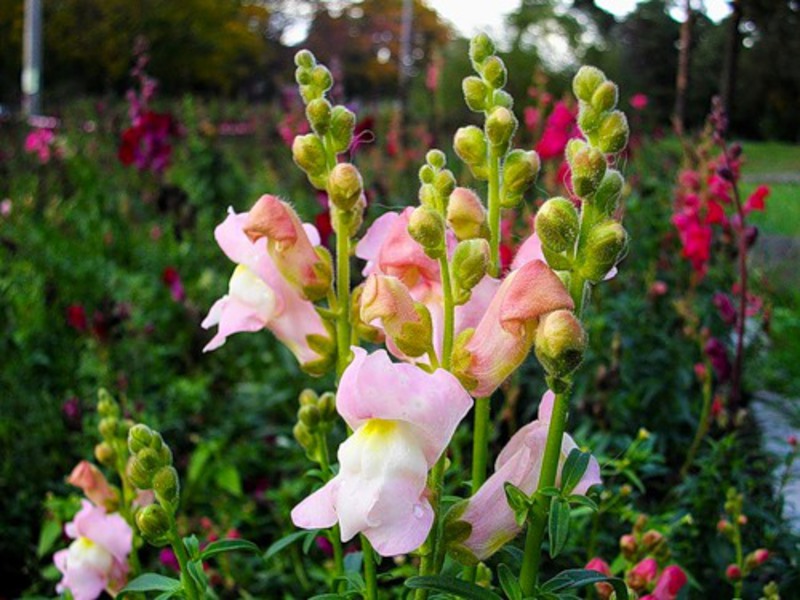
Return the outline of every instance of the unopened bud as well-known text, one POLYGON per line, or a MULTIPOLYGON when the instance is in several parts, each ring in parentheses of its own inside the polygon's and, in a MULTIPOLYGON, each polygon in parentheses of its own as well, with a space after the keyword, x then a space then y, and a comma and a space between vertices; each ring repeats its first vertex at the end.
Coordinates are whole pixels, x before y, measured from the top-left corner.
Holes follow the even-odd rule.
POLYGON ((549 376, 556 378, 562 378, 571 373, 579 366, 583 359, 587 342, 586 335, 580 322, 571 311, 562 309, 547 314, 541 318, 536 334, 535 343, 535 351, 537 358, 549 376))
POLYGON ((741 569, 738 565, 734 564, 730 564, 726 569, 726 577, 729 581, 734 582, 739 581, 742 577, 742 573, 741 569))
POLYGON ((598 148, 604 153, 608 154, 621 152, 627 145, 629 133, 629 128, 625 114, 620 111, 615 111, 605 117, 596 134, 598 148))
POLYGON ((128 433, 128 443, 129 451, 134 454, 145 448, 149 448, 153 440, 153 432, 150 428, 143 424, 139 424, 132 426, 128 433))
POLYGON ((315 406, 306 405, 301 407, 298 412, 298 420, 311 432, 315 431, 319 425, 321 420, 321 414, 318 408, 315 406))
POLYGON ((317 406, 324 421, 330 421, 336 413, 336 398, 334 393, 329 391, 322 394, 319 399, 319 402, 317 406))
POLYGON ((484 132, 476 126, 466 126, 458 129, 454 137, 454 149, 457 155, 468 165, 475 176, 482 179, 486 178, 487 171, 486 168, 488 145, 484 132))
POLYGON ((577 146, 571 143, 568 147, 568 151, 573 150, 574 152, 569 161, 571 170, 573 188, 576 194, 583 198, 590 196, 596 191, 605 174, 607 165, 604 153, 593 147, 585 144, 575 152, 577 146))
POLYGON ((363 192, 363 181, 360 173, 356 167, 349 163, 338 163, 331 171, 328 178, 328 187, 329 199, 334 206, 344 211, 350 211, 357 203, 363 192))
POLYGON ((180 483, 178 474, 174 467, 170 466, 165 466, 158 470, 153 478, 152 487, 160 503, 166 503, 173 507, 177 507, 180 491, 180 483))
POLYGON ((469 76, 464 79, 462 83, 462 91, 467 105, 470 110, 477 112, 484 111, 487 107, 487 97, 489 89, 485 82, 477 76, 469 76))
POLYGON ((424 183, 420 188, 418 196, 421 205, 432 208, 433 209, 437 207, 438 201, 437 193, 433 183, 424 183))
POLYGON ((436 176, 433 184, 437 194, 442 198, 448 198, 455 188, 456 182, 454 175, 450 170, 443 170, 436 175, 436 176))
POLYGON ((312 133, 296 137, 292 145, 292 150, 293 158, 296 164, 311 177, 319 177, 326 171, 326 154, 321 139, 315 134, 312 133))
POLYGON ((606 78, 602 71, 593 66, 582 66, 573 79, 573 92, 578 99, 586 102, 590 102, 595 92, 601 84, 605 82, 606 78))
POLYGON ((298 398, 300 406, 315 406, 318 401, 318 396, 316 392, 311 389, 307 388, 302 390, 298 398))
POLYGON ((744 526, 747 525, 748 521, 748 517, 746 515, 742 514, 738 516, 737 521, 740 526, 744 526))
POLYGON ((606 81, 599 85, 593 94, 590 103, 593 108, 600 112, 604 112, 612 110, 616 107, 618 100, 618 88, 616 84, 611 81, 606 81))
POLYGON ((414 209, 410 217, 408 228, 409 235, 422 246, 428 256, 432 258, 437 258, 441 256, 444 251, 444 243, 445 227, 443 218, 438 212, 427 206, 421 206, 414 209))
POLYGON ((481 73, 485 82, 495 89, 500 89, 505 86, 507 77, 507 70, 501 58, 493 55, 487 58, 483 63, 481 69, 481 73))
POLYGON ((620 549, 624 557, 628 560, 632 560, 636 554, 638 549, 638 545, 635 536, 629 534, 624 534, 620 539, 620 549))
POLYGON ((429 150, 426 155, 426 162, 430 165, 435 169, 439 170, 444 168, 446 164, 446 157, 444 153, 440 150, 436 149, 429 150))
POLYGON ((332 108, 330 102, 323 97, 310 101, 306 107, 306 116, 314 132, 321 136, 327 132, 330 125, 332 108))
POLYGON ((337 154, 345 151, 349 148, 353 138, 355 123, 355 114, 344 106, 338 105, 332 108, 329 129, 329 134, 333 143, 332 148, 337 154))
POLYGON ((446 216, 447 223, 453 231, 459 240, 464 240, 481 237, 485 234, 486 227, 486 211, 477 194, 470 189, 459 187, 454 189, 449 198, 446 216))
POLYGON ((513 97, 507 92, 503 90, 495 90, 492 95, 492 104, 496 107, 503 107, 511 110, 514 104, 513 97))
POLYGON ((113 417, 106 417, 101 419, 98 426, 99 431, 102 437, 106 439, 111 439, 116 437, 117 431, 117 427, 119 422, 117 418, 113 417))
POLYGON ((618 207, 624 184, 624 179, 621 173, 614 169, 607 169, 607 170, 594 195, 593 201, 598 208, 607 216, 612 216, 618 207))
POLYGON ((571 201, 562 197, 556 197, 550 199, 543 204, 537 212, 535 219, 535 229, 543 246, 556 252, 562 252, 573 247, 579 231, 579 217, 576 209, 571 201))
POLYGON ((146 448, 130 458, 127 467, 127 475, 133 485, 140 489, 150 489, 152 486, 152 480, 154 473, 161 465, 161 461, 156 451, 150 448, 146 448))
POLYGON ((757 565, 761 565, 767 561, 770 557, 770 553, 767 549, 763 548, 759 548, 753 552, 754 558, 757 565))
POLYGON ((425 164, 420 168, 419 173, 419 179, 422 184, 432 184, 434 180, 435 176, 435 172, 433 168, 429 164, 425 164))
POLYGON ((105 466, 112 466, 116 458, 116 454, 111 445, 104 441, 96 445, 94 449, 94 453, 95 457, 99 463, 105 466))
POLYGON ((308 49, 304 49, 299 51, 295 54, 294 61, 296 66, 301 68, 311 70, 316 64, 316 60, 314 55, 308 49))
POLYGON ((517 126, 517 121, 514 115, 508 108, 502 107, 498 107, 493 110, 486 120, 485 125, 485 132, 488 140, 496 154, 501 154, 505 153, 513 136, 517 126))
POLYGON ((107 390, 101 388, 98 392, 98 397, 97 410, 100 417, 120 417, 120 411, 119 406, 107 390))
POLYGON ((664 536, 659 532, 655 530, 649 530, 642 536, 642 543, 648 552, 653 553, 664 543, 664 536))
POLYGON ((169 516, 164 508, 158 504, 150 504, 137 512, 135 520, 137 526, 143 537, 152 543, 156 544, 165 538, 169 532, 170 528, 170 521, 169 516))
POLYGON ((312 434, 302 422, 297 422, 293 428, 293 434, 297 442, 307 451, 312 451, 316 444, 316 440, 312 434))
POLYGON ((453 255, 452 264, 452 270, 455 283, 455 304, 460 305, 466 303, 470 298, 472 289, 482 280, 488 270, 489 262, 489 249, 488 242, 484 239, 470 239, 461 242, 457 245, 453 255))
POLYGON ((329 70, 323 65, 318 64, 311 70, 311 85, 322 92, 329 90, 333 84, 333 79, 329 70))
POLYGON ((588 280, 594 282, 601 281, 623 256, 626 250, 628 238, 627 233, 621 224, 609 219, 595 226, 588 235, 585 249, 584 262, 581 266, 581 274, 588 280))
POLYGON ((596 131, 602 124, 604 114, 593 107, 591 104, 580 101, 579 111, 577 119, 578 126, 583 133, 589 135, 596 131))
POLYGON ((488 58, 494 54, 496 50, 493 42, 487 34, 483 33, 479 33, 470 40, 469 52, 469 56, 476 69, 488 58))
POLYGON ((718 532, 724 534, 728 535, 733 531, 733 527, 729 521, 725 519, 720 519, 717 524, 717 528, 718 532))
POLYGON ((524 194, 534 183, 538 175, 540 167, 539 155, 534 151, 525 151, 517 149, 509 153, 504 162, 503 169, 503 189, 504 193, 503 204, 504 208, 510 208, 517 204, 524 194))

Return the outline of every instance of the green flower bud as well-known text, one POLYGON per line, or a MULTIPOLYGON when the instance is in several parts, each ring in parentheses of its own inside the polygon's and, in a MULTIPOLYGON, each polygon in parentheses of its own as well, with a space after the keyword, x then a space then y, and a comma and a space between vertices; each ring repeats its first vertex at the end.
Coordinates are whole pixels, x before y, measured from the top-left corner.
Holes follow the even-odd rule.
POLYGON ((611 81, 605 81, 597 87, 591 98, 590 104, 595 110, 602 113, 612 110, 616 107, 618 100, 618 88, 616 84, 611 81))
POLYGON ((333 84, 333 79, 329 70, 323 65, 317 65, 312 69, 311 74, 312 81, 311 85, 322 92, 329 90, 333 84))
MULTIPOLYGON (((363 193, 351 210, 346 212, 342 211, 339 212, 339 218, 333 220, 333 228, 337 235, 345 235, 352 238, 356 235, 363 222, 363 216, 366 206, 366 200, 363 193)), ((317 254, 324 259, 327 271, 332 273, 332 257, 326 248, 320 246, 316 248, 317 254)))
POLYGON ((331 171, 328 178, 328 187, 329 199, 334 206, 344 211, 351 211, 360 198, 363 192, 363 183, 361 175, 357 168, 349 163, 338 163, 331 171))
POLYGON ((292 147, 293 158, 296 164, 311 177, 317 177, 321 176, 325 173, 327 166, 326 154, 322 142, 318 136, 313 133, 295 137, 292 147))
POLYGON ((94 449, 94 454, 97 461, 104 466, 112 466, 116 458, 116 453, 111 445, 104 441, 96 445, 94 449))
POLYGON ((318 402, 318 396, 314 390, 306 388, 299 395, 298 399, 300 406, 315 406, 318 402))
POLYGON ((118 419, 114 417, 106 417, 100 420, 98 428, 100 433, 103 438, 108 439, 112 439, 116 437, 117 431, 117 427, 119 423, 118 419))
POLYGON ((486 210, 475 192, 466 188, 458 187, 451 193, 447 206, 446 219, 448 224, 459 240, 463 240, 481 237, 485 235, 487 229, 486 216, 486 210))
POLYGON ((477 165, 485 168, 487 159, 488 145, 484 132, 476 126, 466 126, 458 129, 455 134, 453 147, 457 155, 468 165, 477 165))
POLYGON ((434 209, 427 206, 421 206, 414 209, 409 220, 408 231, 410 236, 422 246, 426 254, 432 258, 437 258, 443 255, 444 249, 445 224, 442 216, 434 209))
POLYGON ((581 101, 577 120, 580 130, 585 134, 590 134, 596 131, 601 126, 604 113, 598 111, 589 104, 581 101))
POLYGON ((426 206, 431 208, 435 208, 437 204, 437 193, 433 184, 431 183, 426 183, 421 186, 419 192, 418 197, 421 205, 426 206))
POLYGON ((582 66, 573 79, 573 93, 578 99, 587 102, 591 102, 592 96, 600 85, 606 81, 606 78, 602 71, 593 66, 582 66))
POLYGON ((619 171, 612 169, 608 169, 594 196, 593 201, 598 208, 607 216, 611 216, 617 209, 624 185, 624 179, 619 171))
POLYGON ((581 274, 590 281, 595 282, 601 281, 623 256, 627 247, 627 234, 622 225, 608 218, 591 229, 588 235, 583 255, 584 259, 581 268, 581 274))
POLYGON ((486 120, 485 125, 485 129, 486 137, 496 153, 503 154, 507 151, 510 141, 517 127, 517 120, 511 111, 504 107, 498 107, 493 110, 486 120))
POLYGON ((301 407, 297 413, 298 419, 310 432, 314 432, 319 426, 321 419, 321 414, 319 410, 316 406, 307 405, 301 407))
POLYGON ((477 112, 483 111, 487 108, 486 99, 487 101, 488 88, 485 82, 477 76, 469 76, 464 79, 462 83, 462 89, 466 104, 470 110, 477 112))
POLYGON ((533 185, 539 172, 540 164, 538 154, 534 151, 525 151, 517 149, 508 154, 503 166, 503 173, 504 207, 509 208, 518 202, 526 191, 533 185), (514 204, 508 206, 512 200, 514 204))
POLYGON ((489 56, 483 63, 481 69, 482 76, 485 82, 495 89, 500 89, 505 86, 507 77, 507 70, 502 59, 496 56, 489 56))
POLYGON ((336 398, 334 393, 329 391, 324 393, 320 396, 318 405, 322 420, 328 422, 336 415, 336 398))
POLYGON ((153 438, 153 432, 150 428, 143 424, 139 424, 132 426, 128 433, 128 446, 130 453, 135 454, 145 448, 149 448, 153 438))
POLYGON ((492 100, 495 107, 503 107, 511 110, 514 104, 513 97, 507 92, 503 90, 495 90, 493 94, 492 100))
POLYGON ((574 191, 577 195, 583 198, 590 196, 595 192, 603 178, 607 167, 605 156, 601 151, 591 146, 584 145, 584 147, 573 155, 570 164, 572 175, 572 183, 574 191))
POLYGON ((448 198, 456 186, 456 181, 452 172, 448 170, 444 170, 439 172, 436 176, 433 184, 436 191, 440 198, 448 198))
POLYGON ((306 49, 298 51, 295 55, 294 62, 297 67, 309 70, 316 66, 316 61, 315 57, 312 52, 306 49))
POLYGON ((127 475, 129 479, 134 486, 140 489, 150 489, 152 486, 152 479, 155 471, 162 466, 160 458, 154 449, 146 448, 130 458, 127 465, 127 475))
POLYGON ((173 455, 171 449, 166 445, 164 445, 157 451, 162 465, 171 465, 173 461, 173 455))
POLYGON ((303 68, 298 68, 295 73, 295 79, 296 83, 300 86, 301 90, 301 94, 305 99, 305 93, 304 95, 303 90, 308 88, 311 82, 311 70, 303 68))
POLYGON ((625 114, 620 111, 614 111, 605 118, 600 127, 596 133, 597 141, 597 145, 601 151, 608 154, 621 152, 627 145, 629 133, 629 128, 625 114))
POLYGON ((120 417, 120 410, 117 403, 107 390, 101 388, 98 392, 98 397, 97 410, 100 417, 120 417))
POLYGON ((332 109, 329 130, 330 135, 333 142, 333 151, 340 154, 349 148, 353 138, 355 123, 355 114, 344 106, 338 105, 332 109))
POLYGON ((535 217, 535 229, 541 241, 542 245, 556 252, 561 252, 573 248, 579 231, 579 214, 571 201, 562 197, 556 197, 550 199, 541 206, 535 217))
POLYGON ((169 505, 172 507, 177 507, 180 491, 180 483, 178 474, 175 468, 171 466, 166 466, 158 470, 154 476, 152 482, 152 486, 157 498, 160 503, 169 505))
MULTIPOLYGON (((481 65, 485 60, 496 52, 495 45, 489 36, 484 33, 479 33, 470 40, 469 55, 471 61, 473 65, 481 65)), ((478 66, 474 68, 478 71, 478 66)))
POLYGON ((158 542, 165 539, 170 530, 170 521, 169 516, 164 508, 158 504, 151 504, 138 511, 135 518, 136 524, 143 537, 149 542, 159 545, 158 542))
POLYGON ((422 184, 432 184, 434 180, 435 176, 435 171, 430 165, 426 164, 420 168, 419 173, 419 179, 422 184))
POLYGON ((293 434, 296 440, 307 452, 311 452, 316 446, 316 440, 312 434, 302 422, 298 422, 293 429, 293 434))
POLYGON ((455 290, 455 304, 460 305, 465 304, 470 298, 472 289, 482 280, 488 270, 489 262, 489 245, 485 239, 470 239, 459 242, 454 251, 452 262, 452 269, 455 290))
POLYGON ((426 155, 426 162, 435 169, 439 170, 444 168, 446 164, 446 156, 441 150, 433 149, 428 151, 426 155))
POLYGON ((306 107, 306 116, 314 132, 321 136, 327 132, 330 124, 332 107, 329 101, 323 98, 320 98, 310 101, 306 107))
POLYGON ((571 311, 562 309, 551 312, 542 317, 537 328, 535 343, 535 351, 537 358, 551 378, 564 378, 574 371, 582 362, 587 343, 586 335, 580 322, 571 311))

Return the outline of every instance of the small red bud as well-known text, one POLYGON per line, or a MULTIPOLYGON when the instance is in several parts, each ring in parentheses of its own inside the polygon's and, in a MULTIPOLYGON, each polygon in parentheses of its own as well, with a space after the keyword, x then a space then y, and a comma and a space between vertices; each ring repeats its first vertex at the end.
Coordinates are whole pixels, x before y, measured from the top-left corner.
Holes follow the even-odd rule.
POLYGON ((757 565, 761 565, 768 560, 770 556, 770 552, 767 549, 761 548, 754 551, 754 555, 757 565))
POLYGON ((722 533, 726 533, 730 528, 731 526, 730 522, 725 519, 720 519, 717 524, 717 528, 718 532, 722 533))
POLYGON ((787 439, 788 444, 794 448, 796 448, 798 444, 798 440, 797 436, 793 435, 790 435, 787 439))
POLYGON ((730 564, 726 569, 726 578, 730 581, 734 582, 740 580, 742 576, 741 570, 739 566, 735 564, 730 564))
POLYGON ((627 534, 620 537, 620 548, 623 554, 626 558, 631 559, 635 554, 637 550, 637 544, 636 539, 633 535, 627 534))
POLYGON ((738 523, 740 526, 744 526, 748 523, 748 519, 746 515, 743 514, 738 516, 738 523))

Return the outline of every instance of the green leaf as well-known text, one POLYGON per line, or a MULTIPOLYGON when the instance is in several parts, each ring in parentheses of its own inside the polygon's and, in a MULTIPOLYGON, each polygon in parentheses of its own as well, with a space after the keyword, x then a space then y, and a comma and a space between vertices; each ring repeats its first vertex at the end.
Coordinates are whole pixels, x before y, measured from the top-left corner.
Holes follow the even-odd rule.
POLYGON ((307 555, 316 539, 319 534, 319 530, 313 530, 306 532, 306 537, 303 542, 302 549, 303 554, 307 555))
POLYGON ((528 495, 510 482, 504 483, 504 489, 507 501, 514 514, 517 524, 521 527, 526 522, 531 505, 531 501, 528 495))
POLYGON ((465 581, 441 575, 434 576, 416 576, 408 579, 405 583, 406 587, 413 589, 425 589, 452 594, 460 598, 471 600, 502 600, 500 596, 487 589, 465 581))
POLYGON ((241 496, 243 492, 240 474, 234 465, 227 463, 219 466, 214 475, 214 480, 218 487, 234 496, 241 496))
POLYGON ((36 554, 38 558, 41 558, 48 553, 55 543, 60 538, 62 531, 62 523, 56 519, 44 521, 40 534, 38 542, 36 554))
POLYGON ((562 550, 567 540, 569 531, 570 511, 569 503, 563 498, 557 497, 553 497, 551 501, 548 526, 549 530, 549 554, 554 559, 562 550))
POLYGON ((212 455, 213 451, 212 445, 207 442, 201 442, 192 454, 187 471, 187 481, 190 485, 199 480, 207 462, 208 462, 212 455))
POLYGON ((514 576, 509 567, 504 564, 500 564, 498 568, 498 574, 501 587, 505 593, 509 600, 522 600, 523 596, 520 584, 516 577, 514 576))
POLYGON ((167 600, 176 596, 181 591, 177 590, 172 590, 174 591, 168 591, 163 593, 156 596, 154 600, 167 600))
POLYGON ((588 467, 591 456, 589 453, 581 451, 575 447, 569 454, 564 464, 561 475, 562 491, 564 495, 570 494, 575 487, 579 484, 588 467))
POLYGON ((341 600, 346 597, 341 595, 330 593, 325 593, 327 594, 316 595, 308 599, 310 600, 341 600))
POLYGON ((560 496, 562 491, 553 486, 548 486, 540 489, 536 491, 536 494, 541 496, 548 497, 560 496))
POLYGON ((181 582, 176 579, 153 573, 146 573, 129 582, 119 593, 120 597, 128 593, 133 593, 153 591, 170 592, 175 592, 181 589, 181 582))
POLYGON ((200 556, 200 545, 198 540, 196 536, 193 534, 183 538, 183 544, 187 551, 190 558, 194 559, 198 559, 200 556))
POLYGON ((264 560, 268 561, 295 542, 307 535, 309 532, 305 530, 294 532, 274 542, 266 551, 264 555, 264 560))
POLYGON ((241 551, 248 552, 259 552, 258 546, 252 542, 241 539, 224 539, 222 540, 214 541, 204 548, 200 556, 202 560, 206 560, 220 553, 241 551))
POLYGON ((584 506, 590 509, 594 512, 598 511, 598 506, 595 501, 588 497, 580 495, 574 494, 569 496, 568 500, 570 504, 575 505, 584 506))
POLYGON ((201 589, 208 589, 208 578, 203 569, 202 563, 198 560, 190 560, 187 564, 187 570, 189 574, 199 587, 201 589))
POLYGON ((582 569, 570 569, 560 573, 542 585, 541 590, 545 592, 553 592, 555 593, 596 583, 607 582, 613 586, 617 596, 617 600, 628 600, 627 586, 625 585, 624 581, 618 578, 607 576, 595 571, 582 569))

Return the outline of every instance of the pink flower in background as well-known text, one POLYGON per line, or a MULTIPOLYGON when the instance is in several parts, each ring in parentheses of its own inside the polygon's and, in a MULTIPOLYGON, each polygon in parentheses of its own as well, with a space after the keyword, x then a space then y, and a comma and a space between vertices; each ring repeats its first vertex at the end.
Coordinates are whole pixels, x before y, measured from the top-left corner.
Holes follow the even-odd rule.
POLYGON ((663 570, 652 593, 642 597, 641 600, 674 600, 689 580, 682 569, 676 565, 670 565, 663 570))
POLYGON ((55 135, 52 129, 46 128, 36 128, 27 135, 24 146, 25 150, 28 154, 37 154, 40 164, 47 164, 50 160, 53 154, 52 150, 55 140, 55 135))
MULTIPOLYGON (((519 534, 522 528, 517 524, 514 514, 506 499, 504 487, 508 481, 527 494, 532 494, 538 486, 555 395, 549 390, 542 398, 538 412, 538 418, 521 429, 511 438, 498 457, 495 466, 495 472, 467 503, 465 509, 458 519, 470 524, 472 528, 469 536, 463 543, 463 547, 480 560, 486 559, 519 534)), ((587 470, 572 493, 585 495, 590 487, 601 483, 599 463, 591 457, 587 470)), ((573 439, 564 433, 559 464, 559 475, 569 453, 577 447, 573 439)))
POLYGON ((532 132, 535 132, 539 125, 541 117, 541 113, 540 110, 534 107, 525 107, 523 113, 524 122, 527 129, 532 132))
POLYGON ((633 95, 630 99, 630 103, 631 107, 638 111, 642 111, 648 106, 649 100, 648 96, 642 93, 638 93, 633 95))
POLYGON ((13 203, 12 203, 11 199, 7 198, 0 201, 0 216, 6 217, 10 215, 12 211, 13 207, 13 203))
POLYGON ((117 496, 110 487, 108 482, 102 472, 93 464, 85 460, 81 460, 75 467, 67 479, 67 483, 81 489, 86 497, 95 505, 99 507, 105 507, 108 503, 116 500, 117 496))
POLYGON ((159 554, 159 560, 162 565, 175 572, 180 572, 180 565, 176 556, 172 548, 167 547, 162 549, 159 554))
POLYGON ((118 156, 121 163, 126 166, 134 165, 140 171, 148 170, 156 174, 162 173, 170 164, 172 152, 172 140, 180 136, 180 131, 177 121, 169 113, 156 113, 149 110, 142 113, 132 126, 123 131, 118 156))
MULTIPOLYGON (((594 571, 606 576, 611 576, 612 574, 609 565, 602 559, 598 557, 595 557, 587 563, 584 569, 594 571)), ((613 592, 613 586, 610 584, 605 582, 601 582, 594 585, 596 591, 601 600, 608 600, 613 592)))
POLYGON ((577 126, 576 113, 568 107, 566 103, 559 101, 555 105, 545 124, 542 136, 535 149, 543 161, 552 158, 562 158, 567 144, 570 139, 581 136, 577 126))
POLYGON ((763 211, 765 208, 765 200, 770 193, 770 187, 763 185, 761 185, 749 196, 743 208, 745 213, 747 214, 753 211, 763 211))
POLYGON ((727 381, 731 374, 732 368, 725 345, 718 339, 713 337, 708 340, 705 346, 704 350, 710 361, 714 371, 718 379, 721 383, 727 381))
POLYGON ((68 325, 77 331, 82 332, 86 331, 88 327, 88 321, 84 307, 78 304, 72 304, 67 307, 66 312, 66 318, 68 325))
POLYGON ((640 591, 647 588, 656 580, 658 573, 658 562, 653 558, 649 557, 642 560, 638 563, 628 572, 627 579, 627 583, 635 590, 640 591))
POLYGON ((717 310, 720 317, 726 325, 732 325, 736 322, 737 318, 736 310, 732 299, 729 295, 722 292, 715 292, 712 302, 717 310))
POLYGON ((395 556, 413 551, 424 542, 433 523, 434 514, 427 497, 427 474, 445 450, 458 424, 470 409, 473 402, 454 376, 441 369, 428 373, 412 365, 392 362, 383 349, 368 355, 364 349, 353 347, 354 359, 342 376, 337 397, 337 410, 354 433, 338 448, 340 471, 333 479, 293 509, 292 519, 296 526, 307 529, 328 528, 339 522, 343 542, 362 532, 381 556, 395 556))
POLYGON ((54 556, 54 563, 63 576, 56 589, 60 593, 69 590, 75 600, 95 600, 106 590, 113 595, 123 587, 128 571, 127 559, 132 549, 132 530, 125 520, 117 513, 107 514, 103 508, 95 506, 87 500, 82 500, 82 507, 73 520, 65 526, 65 534, 74 540, 67 549, 57 552, 54 556))
POLYGON ((167 266, 162 273, 162 281, 167 286, 174 301, 179 302, 183 302, 185 299, 185 291, 178 270, 171 266, 167 266))

